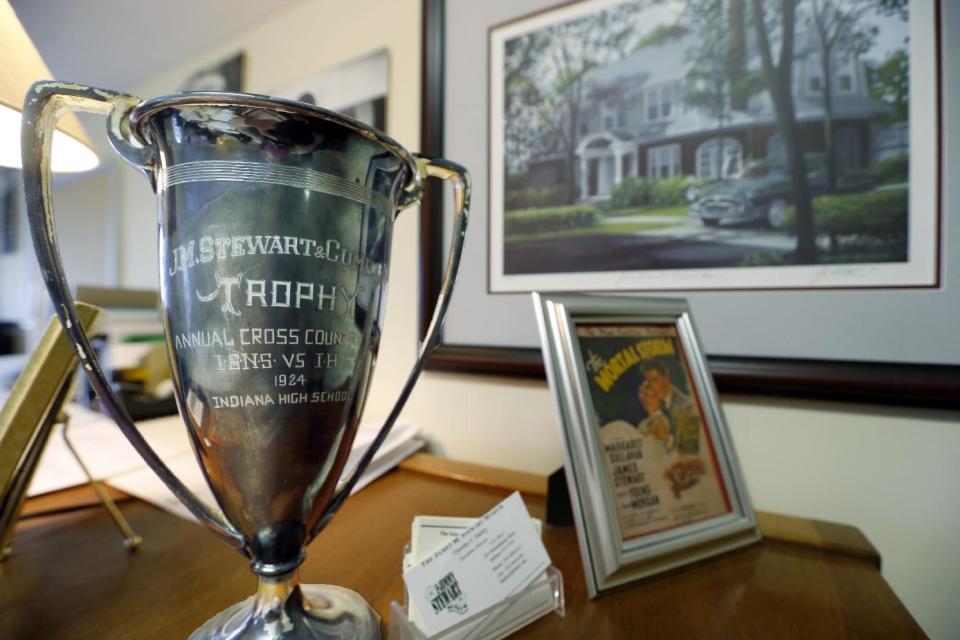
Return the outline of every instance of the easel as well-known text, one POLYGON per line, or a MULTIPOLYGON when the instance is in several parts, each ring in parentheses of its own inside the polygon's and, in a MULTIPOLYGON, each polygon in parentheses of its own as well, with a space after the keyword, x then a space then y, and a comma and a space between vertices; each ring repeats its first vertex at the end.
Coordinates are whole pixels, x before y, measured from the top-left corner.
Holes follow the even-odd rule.
MULTIPOLYGON (((133 531, 99 481, 93 478, 67 436, 68 418, 61 408, 71 389, 77 366, 77 358, 57 319, 52 318, 40 341, 17 380, 6 402, 0 410, 0 562, 9 556, 17 518, 42 453, 56 424, 63 423, 63 436, 67 445, 94 489, 125 537, 124 545, 132 551, 143 541, 133 531)), ((77 303, 78 316, 84 329, 90 334, 100 312, 96 306, 77 303)))

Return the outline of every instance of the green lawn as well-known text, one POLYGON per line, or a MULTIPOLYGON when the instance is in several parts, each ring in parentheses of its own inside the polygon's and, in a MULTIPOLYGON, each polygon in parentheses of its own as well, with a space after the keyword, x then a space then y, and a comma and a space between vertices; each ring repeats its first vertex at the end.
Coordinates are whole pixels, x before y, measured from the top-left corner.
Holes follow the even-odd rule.
POLYGON ((622 223, 603 224, 587 227, 560 230, 551 232, 544 232, 510 235, 505 238, 507 242, 549 239, 565 237, 601 234, 624 234, 639 233, 675 226, 673 222, 654 223, 646 222, 620 222, 622 223))
POLYGON ((645 215, 669 217, 679 217, 688 215, 689 205, 685 205, 666 207, 634 207, 612 210, 600 210, 600 215, 607 218, 616 217, 625 217, 639 215, 645 215))

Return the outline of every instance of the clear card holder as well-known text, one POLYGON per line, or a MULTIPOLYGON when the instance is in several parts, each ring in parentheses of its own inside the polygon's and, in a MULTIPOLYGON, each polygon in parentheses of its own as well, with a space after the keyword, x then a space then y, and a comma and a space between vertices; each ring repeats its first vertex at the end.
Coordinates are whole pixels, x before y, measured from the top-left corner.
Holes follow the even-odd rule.
MULTIPOLYGON (((431 640, 497 640, 505 637, 545 615, 554 612, 562 617, 565 613, 562 573, 551 565, 541 576, 522 591, 466 619, 454 626, 428 639, 431 640)), ((404 604, 393 601, 390 607, 389 638, 400 640, 427 640, 427 636, 408 616, 409 597, 404 589, 404 604)), ((405 550, 405 559, 409 549, 408 544, 405 550)))

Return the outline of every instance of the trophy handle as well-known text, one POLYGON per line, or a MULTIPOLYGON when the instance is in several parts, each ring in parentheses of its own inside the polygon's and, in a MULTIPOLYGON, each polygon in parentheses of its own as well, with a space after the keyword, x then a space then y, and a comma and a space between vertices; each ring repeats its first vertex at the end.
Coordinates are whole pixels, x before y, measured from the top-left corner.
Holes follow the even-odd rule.
POLYGON ((461 258, 469 214, 471 178, 467 170, 458 164, 442 159, 431 159, 414 155, 421 175, 450 182, 454 196, 454 214, 453 229, 448 259, 431 321, 424 339, 421 344, 417 360, 405 383, 399 396, 380 431, 360 460, 349 479, 341 483, 324 512, 323 516, 311 534, 311 538, 317 534, 333 516, 348 496, 386 437, 398 417, 431 353, 439 345, 442 329, 461 258))
POLYGON ((153 163, 152 150, 136 141, 131 135, 128 119, 129 111, 141 101, 134 96, 65 82, 36 82, 30 88, 24 102, 21 141, 25 195, 34 246, 45 283, 59 319, 96 393, 129 442, 156 474, 193 515, 237 549, 242 550, 245 544, 242 534, 220 514, 199 500, 165 465, 142 436, 110 387, 87 336, 78 320, 74 300, 65 277, 56 238, 52 204, 50 158, 52 137, 57 119, 66 112, 77 111, 96 113, 108 116, 108 134, 111 144, 124 159, 153 179, 153 163))

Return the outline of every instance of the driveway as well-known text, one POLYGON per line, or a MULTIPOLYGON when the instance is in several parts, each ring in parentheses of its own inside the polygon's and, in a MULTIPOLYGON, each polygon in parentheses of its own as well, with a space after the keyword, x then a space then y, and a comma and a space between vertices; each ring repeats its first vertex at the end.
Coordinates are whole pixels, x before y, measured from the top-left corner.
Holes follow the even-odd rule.
POLYGON ((507 274, 666 269, 737 267, 747 255, 793 250, 796 241, 793 235, 767 229, 747 227, 704 227, 698 222, 689 219, 639 215, 601 220, 601 225, 629 222, 677 222, 672 226, 630 234, 585 234, 551 239, 508 242, 505 253, 505 270, 507 274))

